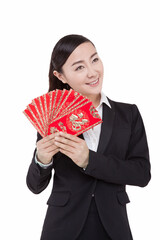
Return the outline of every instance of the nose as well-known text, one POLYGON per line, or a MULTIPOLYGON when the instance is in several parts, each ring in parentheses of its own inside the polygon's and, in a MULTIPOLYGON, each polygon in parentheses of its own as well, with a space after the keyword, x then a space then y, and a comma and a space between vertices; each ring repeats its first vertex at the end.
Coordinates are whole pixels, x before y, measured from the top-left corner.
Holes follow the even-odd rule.
POLYGON ((92 68, 94 67, 90 65, 88 66, 87 67, 87 74, 88 78, 90 78, 95 77, 97 73, 96 72, 94 68, 92 68))

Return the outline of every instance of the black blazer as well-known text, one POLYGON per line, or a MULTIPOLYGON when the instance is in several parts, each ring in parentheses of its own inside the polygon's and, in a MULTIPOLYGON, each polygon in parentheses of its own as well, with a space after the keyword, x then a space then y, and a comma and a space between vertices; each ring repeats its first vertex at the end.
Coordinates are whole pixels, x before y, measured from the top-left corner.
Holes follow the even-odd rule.
MULTIPOLYGON (((27 185, 32 192, 38 194, 46 188, 51 178, 52 169, 55 170, 54 175, 52 192, 47 202, 48 208, 42 232, 41 240, 75 240, 82 229, 86 219, 93 193, 94 195, 101 220, 107 232, 113 240, 131 240, 132 238, 126 211, 126 203, 130 202, 125 189, 125 185, 133 185, 143 187, 147 185, 151 177, 148 147, 145 131, 142 119, 136 105, 115 102, 109 99, 112 109, 103 103, 103 114, 102 119, 103 121, 101 129, 100 139, 97 152, 89 150, 89 163, 85 171, 79 167, 67 156, 59 152, 53 157, 53 165, 45 170, 35 163, 34 156, 27 175, 27 185)), ((38 133, 38 141, 41 137, 38 133)), ((83 139, 83 134, 79 135, 83 139)))

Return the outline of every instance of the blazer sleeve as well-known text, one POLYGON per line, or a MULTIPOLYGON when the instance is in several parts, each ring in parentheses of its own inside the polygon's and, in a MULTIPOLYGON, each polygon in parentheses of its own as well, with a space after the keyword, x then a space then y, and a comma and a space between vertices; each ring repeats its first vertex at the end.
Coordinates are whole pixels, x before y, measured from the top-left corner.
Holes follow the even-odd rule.
MULTIPOLYGON (((29 167, 26 179, 26 182, 28 187, 33 193, 37 194, 43 191, 48 185, 50 181, 52 174, 53 165, 47 167, 46 169, 41 167, 40 165, 36 163, 35 159, 36 149, 35 150, 33 156, 32 161, 29 167)), ((40 134, 38 132, 37 134, 37 141, 38 141, 42 138, 40 134)))
POLYGON ((98 179, 108 182, 117 184, 141 186, 142 187, 146 186, 150 180, 151 176, 150 169, 149 153, 146 135, 144 126, 142 118, 138 109, 136 105, 132 105, 132 119, 131 128, 132 130, 128 147, 125 159, 121 159, 113 154, 105 155, 99 152, 95 152, 89 149, 89 163, 87 167, 84 172, 86 174, 98 179))

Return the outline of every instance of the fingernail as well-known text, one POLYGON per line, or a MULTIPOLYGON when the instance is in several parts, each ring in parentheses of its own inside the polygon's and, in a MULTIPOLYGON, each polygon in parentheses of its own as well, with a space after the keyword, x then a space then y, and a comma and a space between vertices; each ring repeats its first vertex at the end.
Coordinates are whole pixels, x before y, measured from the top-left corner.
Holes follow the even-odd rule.
POLYGON ((58 132, 61 134, 59 135, 64 135, 64 132, 62 131, 58 132))

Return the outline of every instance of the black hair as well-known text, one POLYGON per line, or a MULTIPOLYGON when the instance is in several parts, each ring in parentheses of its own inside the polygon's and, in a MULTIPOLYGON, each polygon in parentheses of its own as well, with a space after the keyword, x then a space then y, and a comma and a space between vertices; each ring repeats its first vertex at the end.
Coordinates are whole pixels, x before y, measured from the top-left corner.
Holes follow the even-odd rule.
POLYGON ((76 48, 81 44, 87 42, 89 42, 93 44, 94 47, 94 45, 90 40, 85 37, 81 35, 73 34, 65 36, 58 41, 55 46, 52 53, 51 58, 49 72, 49 91, 51 91, 57 89, 61 89, 61 90, 65 88, 65 89, 69 90, 71 88, 66 82, 65 84, 56 77, 53 73, 54 69, 55 70, 60 73, 62 73, 62 68, 68 58, 75 49, 76 48))

